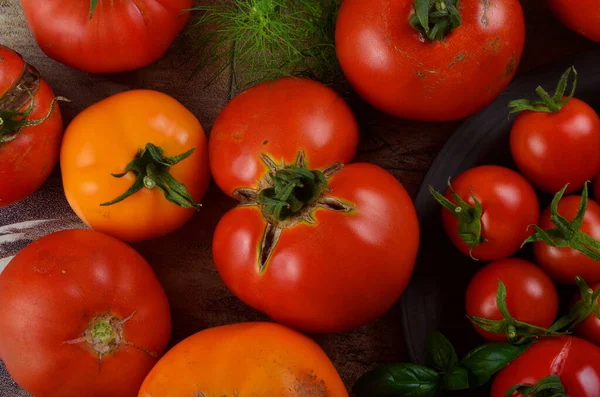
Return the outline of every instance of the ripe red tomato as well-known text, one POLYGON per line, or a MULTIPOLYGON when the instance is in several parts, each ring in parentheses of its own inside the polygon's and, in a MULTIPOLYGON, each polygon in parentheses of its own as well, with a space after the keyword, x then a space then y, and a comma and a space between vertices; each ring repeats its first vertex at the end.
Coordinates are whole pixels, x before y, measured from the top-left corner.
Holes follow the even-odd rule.
POLYGON ((564 25, 582 35, 592 40, 600 42, 600 2, 597 0, 580 0, 576 1, 568 0, 547 0, 550 8, 554 14, 564 25))
MULTIPOLYGON (((500 320, 504 318, 498 307, 497 296, 500 279, 506 288, 506 305, 510 314, 515 320, 543 328, 548 328, 555 320, 558 310, 558 295, 552 280, 536 265, 525 260, 514 258, 510 258, 491 263, 479 271, 470 282, 466 295, 466 308, 468 316, 492 320, 500 320)), ((488 332, 475 325, 476 331, 489 341, 507 341, 507 330, 503 333, 488 332)), ((517 326, 517 331, 521 330, 517 326)))
MULTIPOLYGON (((592 311, 575 329, 575 333, 579 336, 595 344, 600 346, 600 310, 597 308, 600 303, 600 299, 596 299, 591 301, 585 302, 590 304, 590 308, 592 311)), ((600 287, 600 283, 595 283, 589 286, 590 291, 587 291, 588 299, 591 291, 597 291, 600 287)), ((574 299, 574 303, 581 300, 581 293, 578 293, 574 299)))
MULTIPOLYGON (((439 41, 432 41, 411 26, 411 18, 416 19, 414 6, 421 0, 343 0, 336 26, 336 47, 339 61, 346 76, 356 91, 368 102, 379 109, 399 117, 429 121, 459 120, 481 110, 503 91, 513 77, 521 58, 525 37, 525 27, 522 9, 518 0, 477 1, 459 1, 457 9, 454 0, 445 1, 447 13, 450 5, 461 14, 462 24, 439 41)), ((429 32, 434 32, 435 15, 430 15, 429 32)), ((442 17, 440 23, 452 24, 452 17, 442 17)), ((430 12, 438 12, 432 4, 430 12)))
POLYGON ((446 232, 455 246, 465 254, 481 260, 497 260, 510 256, 519 250, 524 240, 533 232, 529 227, 539 221, 539 206, 537 197, 533 188, 521 175, 507 168, 496 166, 479 166, 466 171, 452 181, 452 187, 457 195, 465 202, 464 207, 459 213, 453 208, 459 203, 448 188, 446 195, 446 209, 442 209, 442 219, 446 232), (480 216, 475 199, 481 203, 480 216))
POLYGON ((58 160, 63 130, 61 114, 50 86, 42 78, 37 70, 23 60, 21 56, 10 49, 0 45, 0 208, 14 203, 28 196, 40 187, 50 175, 58 160))
POLYGON ((99 0, 91 15, 91 5, 94 1, 84 0, 80 1, 62 0, 46 1, 20 0, 28 24, 39 46, 50 57, 71 67, 93 73, 107 73, 128 71, 148 65, 159 59, 165 52, 188 19, 189 14, 183 12, 192 6, 192 0, 99 0))
MULTIPOLYGON (((559 337, 557 338, 547 338, 536 343, 495 377, 490 397, 505 397, 505 393, 514 386, 520 384, 534 384, 542 379, 552 375, 558 375, 569 397, 600 397, 600 348, 584 340, 574 337, 559 337)), ((522 397, 521 393, 515 393, 512 397, 522 397)))
POLYGON ((209 151, 211 171, 216 183, 226 194, 233 196, 235 190, 241 187, 257 188, 258 181, 262 180, 269 170, 261 159, 261 155, 265 154, 278 162, 284 161, 288 164, 293 164, 300 148, 308 155, 310 169, 320 169, 337 162, 347 163, 351 161, 356 151, 358 143, 358 128, 357 123, 350 109, 341 97, 334 91, 319 83, 308 79, 292 78, 284 78, 260 84, 251 88, 235 97, 223 110, 218 117, 210 134, 209 151))
MULTIPOLYGON (((540 190, 554 194, 569 183, 566 193, 570 193, 581 189, 585 182, 595 177, 600 170, 600 156, 597 155, 600 150, 600 119, 597 113, 586 103, 576 98, 562 98, 563 90, 557 94, 563 100, 553 101, 557 108, 551 110, 546 107, 545 111, 524 110, 516 119, 511 130, 510 141, 512 156, 517 166, 525 177, 540 190)), ((576 72, 570 67, 560 80, 566 84, 571 71, 576 72)), ((541 101, 537 101, 537 105, 545 107, 541 101)), ((577 80, 576 76, 573 88, 574 93, 577 80)))
MULTIPOLYGON (((575 278, 579 276, 589 283, 600 281, 600 262, 575 249, 568 247, 553 247, 541 241, 534 243, 533 249, 537 263, 555 280, 562 283, 575 283, 575 278)), ((600 240, 600 205, 590 200, 587 205, 580 231, 595 240, 600 240)), ((574 220, 580 207, 582 196, 566 196, 559 201, 557 209, 560 215, 570 222, 574 220)), ((542 214, 540 218, 540 226, 544 231, 556 227, 551 220, 551 208, 549 207, 542 214)))
MULTIPOLYGON (((260 185, 265 187, 258 191, 247 190, 245 196, 252 197, 225 215, 216 228, 213 243, 213 255, 218 270, 226 285, 245 303, 265 313, 277 321, 303 330, 315 332, 331 332, 342 331, 368 323, 385 313, 400 296, 409 281, 418 250, 419 229, 415 209, 405 189, 392 175, 377 166, 362 163, 312 172, 297 164, 290 168, 272 170, 269 183, 264 179, 260 185), (321 180, 322 176, 328 178, 328 192, 321 180), (283 200, 289 189, 293 189, 292 198, 283 200)), ((307 154, 307 164, 314 163, 307 154)))
POLYGON ((136 395, 145 377, 163 352, 169 340, 171 327, 168 301, 160 284, 147 262, 134 250, 116 239, 96 232, 84 230, 70 230, 50 234, 34 242, 15 256, 0 276, 0 356, 14 380, 24 389, 37 397, 131 397, 136 395))

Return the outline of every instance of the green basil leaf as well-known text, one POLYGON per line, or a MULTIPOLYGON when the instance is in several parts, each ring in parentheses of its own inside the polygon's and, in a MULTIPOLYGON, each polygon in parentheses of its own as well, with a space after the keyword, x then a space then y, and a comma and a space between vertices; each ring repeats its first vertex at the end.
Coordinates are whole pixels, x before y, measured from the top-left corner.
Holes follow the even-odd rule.
POLYGON ((456 366, 446 373, 444 375, 444 385, 446 390, 462 390, 469 389, 470 386, 469 381, 469 374, 468 370, 462 367, 456 366))
POLYGON ((426 358, 428 366, 438 370, 446 372, 458 365, 458 358, 454 347, 444 335, 437 331, 430 334, 429 335, 426 342, 426 358))
POLYGON ((521 355, 531 344, 516 346, 509 343, 490 343, 479 347, 473 350, 466 355, 461 362, 461 366, 470 372, 470 386, 473 388, 478 387, 486 383, 492 376, 505 367, 521 355))
POLYGON ((383 366, 365 374, 357 381, 353 388, 353 392, 356 397, 434 397, 437 393, 440 387, 441 377, 437 372, 429 368, 412 364, 404 363, 400 364, 383 366))

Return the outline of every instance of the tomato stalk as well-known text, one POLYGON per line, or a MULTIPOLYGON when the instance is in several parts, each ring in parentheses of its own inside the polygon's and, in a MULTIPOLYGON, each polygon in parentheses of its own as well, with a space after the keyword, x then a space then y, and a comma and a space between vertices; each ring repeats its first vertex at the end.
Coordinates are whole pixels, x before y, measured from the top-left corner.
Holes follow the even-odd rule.
POLYGON ((54 98, 51 103, 49 111, 42 119, 36 120, 29 120, 27 119, 32 113, 35 107, 35 103, 33 97, 31 97, 30 105, 23 111, 6 109, 0 109, 0 144, 11 141, 16 138, 18 134, 23 128, 35 126, 42 124, 50 118, 54 110, 57 101, 62 101, 71 102, 67 99, 59 96, 54 98))
POLYGON ((576 279, 576 283, 580 290, 581 299, 572 306, 568 314, 558 320, 551 328, 554 330, 562 330, 570 331, 587 319, 592 314, 593 314, 600 319, 600 309, 598 305, 598 300, 600 296, 600 286, 595 291, 590 288, 582 277, 577 276, 576 279))
POLYGON ((561 77, 553 96, 551 96, 540 86, 536 87, 536 92, 540 98, 540 100, 536 100, 522 99, 511 101, 508 106, 510 110, 510 114, 518 113, 526 110, 538 112, 555 113, 559 112, 573 97, 576 90, 578 78, 578 74, 573 65, 565 71, 561 77), (574 78, 569 96, 563 97, 567 88, 570 74, 573 73, 574 78))
POLYGON ((171 202, 184 208, 191 208, 198 209, 202 206, 191 195, 185 186, 179 182, 169 173, 170 167, 181 162, 193 154, 195 148, 176 156, 168 157, 163 155, 163 150, 151 143, 147 143, 144 150, 140 150, 133 160, 127 164, 124 172, 119 174, 111 174, 117 178, 122 178, 130 172, 133 172, 136 176, 136 180, 126 192, 111 201, 100 204, 102 206, 109 206, 122 201, 145 187, 149 189, 158 188, 164 193, 166 199, 171 202))
POLYGON ((442 40, 455 29, 461 26, 462 22, 462 17, 458 8, 458 0, 414 0, 414 6, 415 12, 410 18, 410 22, 411 26, 422 34, 426 38, 431 41, 437 41, 442 40))
POLYGON ((475 247, 487 241, 482 235, 482 229, 481 218, 483 211, 482 206, 471 190, 471 195, 476 205, 471 206, 458 195, 452 187, 450 181, 448 181, 448 188, 452 196, 458 204, 458 205, 449 200, 430 185, 429 189, 435 200, 445 208, 451 212, 459 221, 458 228, 458 233, 461 238, 470 248, 470 256, 474 259, 472 252, 475 247))
POLYGON ((519 384, 512 387, 505 392, 505 397, 512 397, 516 392, 520 393, 523 397, 569 397, 566 393, 565 388, 558 375, 553 375, 542 379, 534 385, 519 384))
POLYGON ((579 209, 574 219, 570 222, 558 213, 558 205, 564 194, 569 184, 564 186, 562 190, 557 193, 553 199, 551 205, 551 220, 556 227, 549 230, 543 230, 537 225, 531 225, 536 229, 536 233, 529 237, 523 244, 538 242, 544 242, 552 247, 563 248, 571 248, 580 252, 588 256, 597 261, 600 261, 600 243, 580 230, 581 229, 588 202, 588 182, 586 182, 583 190, 579 209))

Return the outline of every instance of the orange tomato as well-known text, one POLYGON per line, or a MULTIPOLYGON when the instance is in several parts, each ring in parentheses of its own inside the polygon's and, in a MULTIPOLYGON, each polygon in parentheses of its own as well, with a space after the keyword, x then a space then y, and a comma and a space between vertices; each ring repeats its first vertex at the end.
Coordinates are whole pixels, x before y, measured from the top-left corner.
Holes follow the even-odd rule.
POLYGON ((308 337, 277 324, 269 323, 242 323, 204 330, 188 338, 174 347, 160 360, 146 378, 137 397, 171 397, 218 396, 235 397, 347 397, 348 393, 335 368, 321 348, 308 337))
POLYGON ((144 90, 134 90, 115 95, 93 105, 82 112, 75 118, 66 131, 61 152, 61 165, 64 188, 67 200, 77 215, 93 229, 112 235, 126 241, 139 241, 157 237, 178 229, 193 215, 197 202, 202 199, 210 179, 206 139, 202 126, 190 111, 173 98, 159 92, 144 90), (129 163, 135 159, 145 159, 148 154, 148 144, 152 144, 164 151, 163 165, 154 161, 152 166, 146 165, 130 170, 121 177, 129 163), (136 183, 140 189, 120 202, 110 205, 105 205, 124 193, 136 183), (193 153, 176 163, 172 157, 187 153, 193 149, 193 153), (187 200, 181 193, 182 184, 189 194, 187 200), (174 196, 182 202, 183 207, 174 203, 174 196), (175 165, 166 166, 170 162, 175 165))

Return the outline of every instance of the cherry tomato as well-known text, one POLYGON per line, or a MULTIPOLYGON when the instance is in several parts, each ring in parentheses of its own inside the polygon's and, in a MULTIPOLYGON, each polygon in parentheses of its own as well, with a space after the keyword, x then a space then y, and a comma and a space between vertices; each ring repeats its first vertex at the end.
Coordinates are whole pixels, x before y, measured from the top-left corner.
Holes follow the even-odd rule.
POLYGON ((453 244, 463 253, 481 260, 497 260, 510 256, 519 250, 523 242, 533 231, 528 227, 539 220, 539 206, 537 197, 533 188, 521 175, 507 168, 496 166, 479 166, 466 171, 453 180, 451 185, 455 193, 464 202, 460 211, 454 209, 459 203, 449 188, 445 195, 446 201, 437 194, 438 201, 445 202, 446 209, 442 209, 442 218, 445 229, 453 244), (480 210, 476 203, 475 198, 480 204, 480 210))
MULTIPOLYGON (((594 300, 586 302, 591 304, 591 312, 575 329, 575 333, 579 336, 595 344, 600 346, 600 321, 598 305, 600 304, 600 299, 597 298, 594 300)), ((600 283, 595 283, 589 286, 589 291, 586 291, 586 295, 590 296, 590 291, 597 291, 600 287, 600 283)), ((578 293, 575 297, 573 304, 581 300, 581 293, 578 293)))
POLYGON ((398 117, 428 121, 442 121, 462 119, 478 111, 487 105, 504 90, 514 75, 521 58, 525 37, 524 15, 518 0, 476 1, 461 1, 449 0, 432 2, 431 8, 425 4, 431 14, 443 3, 446 10, 451 6, 457 12, 456 18, 443 17, 439 24, 448 23, 440 30, 434 29, 435 15, 430 15, 429 35, 440 31, 443 37, 432 40, 422 32, 424 27, 419 27, 414 6, 424 0, 343 0, 336 26, 336 47, 339 60, 345 75, 356 91, 368 102, 377 108, 398 117), (444 29, 460 18, 463 23, 450 32, 444 29), (421 32, 411 26, 411 19, 416 22, 421 32))
POLYGON ((61 114, 50 87, 35 68, 25 62, 20 55, 8 48, 0 45, 0 208, 14 203, 30 195, 42 185, 52 172, 58 160, 63 130, 61 114))
MULTIPOLYGON (((510 140, 512 156, 521 173, 540 190, 554 194, 569 183, 566 193, 570 193, 581 189, 585 182, 595 177, 600 170, 600 156, 597 155, 600 150, 600 119, 597 113, 586 103, 576 98, 569 97, 549 103, 555 107, 550 109, 538 100, 534 110, 525 110, 516 118, 511 131, 510 140)), ((569 68, 561 79, 561 83, 566 84, 571 71, 575 72, 574 68, 569 68)), ((572 94, 574 94, 577 81, 575 77, 572 94)), ((557 94, 562 98, 563 90, 557 94)), ((521 109, 530 108, 526 106, 521 109)))
POLYGON ((290 78, 283 78, 255 86, 235 97, 223 110, 218 117, 211 132, 209 146, 211 170, 217 185, 227 194, 231 196, 238 187, 256 188, 258 183, 269 171, 260 157, 264 154, 279 162, 293 163, 300 149, 309 156, 310 168, 319 169, 336 162, 349 163, 354 156, 358 143, 358 126, 352 112, 344 101, 336 92, 317 82, 308 79, 290 78))
POLYGON ((600 2, 597 0, 581 0, 574 2, 571 0, 548 0, 549 7, 557 18, 566 26, 572 30, 592 40, 600 42, 600 2))
POLYGON ((308 337, 279 325, 271 323, 243 323, 207 329, 196 334, 179 343, 162 358, 146 378, 137 397, 239 396, 334 397, 348 397, 348 393, 333 365, 319 346, 308 337))
POLYGON ((594 200, 598 202, 600 199, 600 177, 598 176, 595 177, 593 184, 593 194, 594 200))
MULTIPOLYGON (((534 243, 533 249, 537 263, 555 280, 562 283, 575 283, 575 278, 580 275, 588 284, 600 280, 600 262, 571 247, 553 247, 541 241, 534 243)), ((587 205, 580 231, 595 240, 600 240, 600 205, 590 200, 587 205)), ((560 200, 557 207, 558 213, 568 221, 573 221, 578 213, 582 196, 567 196, 560 200)), ((540 227, 545 230, 553 229, 555 226, 551 220, 551 209, 549 206, 542 214, 540 218, 540 227)))
MULTIPOLYGON (((468 316, 492 320, 500 320, 505 319, 498 308, 497 295, 500 279, 506 288, 506 305, 510 314, 515 320, 543 328, 551 326, 556 317, 558 310, 558 295, 552 280, 536 265, 528 261, 515 258, 510 258, 491 263, 479 271, 470 282, 466 295, 466 307, 468 316)), ((507 333, 496 333, 486 331, 479 327, 474 328, 486 339, 492 341, 507 341, 507 333)))
POLYGON ((192 0, 99 0, 93 9, 94 0, 73 1, 69 0, 40 1, 34 0, 20 0, 28 24, 39 46, 50 57, 71 67, 93 73, 107 73, 128 71, 148 65, 159 59, 165 52, 188 19, 189 14, 184 12, 192 6, 192 0))
POLYGON ((0 275, 0 356, 14 380, 25 390, 38 397, 72 397, 76 396, 99 397, 130 397, 136 395, 143 380, 165 349, 169 339, 171 327, 169 307, 165 293, 149 265, 139 254, 122 242, 102 234, 86 230, 70 230, 50 234, 32 243, 16 255, 0 275))
MULTIPOLYGON (((552 375, 557 375, 564 386, 569 397, 600 397, 600 348, 584 340, 574 337, 558 337, 556 338, 548 338, 536 343, 495 377, 490 397, 505 397, 506 392, 515 385, 524 384, 534 384, 542 379, 552 375)), ((521 393, 515 393, 512 397, 522 397, 521 393)))
POLYGON ((143 90, 134 90, 115 95, 93 105, 78 115, 69 126, 66 132, 61 152, 61 165, 64 189, 68 201, 75 212, 83 221, 94 229, 114 236, 126 241, 140 241, 164 235, 181 227, 193 214, 204 194, 210 181, 206 139, 202 126, 192 113, 174 99, 158 92, 143 90), (132 194, 125 197, 126 192, 132 194))
MULTIPOLYGON (((376 166, 362 163, 332 167, 319 171, 309 171, 297 163, 291 168, 280 169, 280 164, 270 172, 269 182, 261 181, 262 190, 247 189, 240 196, 249 198, 222 218, 216 229, 213 242, 213 256, 219 273, 230 290, 247 304, 265 313, 277 321, 306 331, 321 332, 343 331, 373 321, 389 309, 400 296, 409 281, 418 251, 419 229, 415 209, 405 189, 391 174, 376 166), (321 181, 323 177, 327 179, 327 189, 321 181)), ((306 163, 314 163, 307 154, 306 163)))

